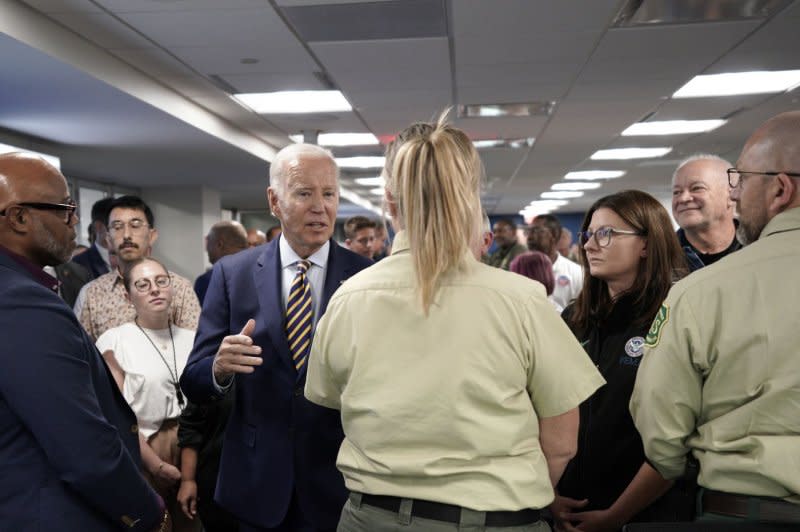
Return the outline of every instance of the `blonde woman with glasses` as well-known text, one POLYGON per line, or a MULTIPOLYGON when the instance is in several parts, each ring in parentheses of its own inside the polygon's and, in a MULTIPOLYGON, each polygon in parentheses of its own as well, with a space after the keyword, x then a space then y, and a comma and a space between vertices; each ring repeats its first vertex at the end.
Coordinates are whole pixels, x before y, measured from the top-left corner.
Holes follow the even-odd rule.
POLYGON ((576 447, 578 405, 604 382, 547 299, 543 286, 526 278, 479 263, 472 251, 481 238, 480 159, 467 135, 441 121, 437 124, 416 124, 400 133, 387 150, 385 201, 397 231, 391 256, 349 279, 332 298, 317 331, 310 356, 305 396, 311 401, 341 411, 345 437, 336 461, 351 495, 343 510, 338 531, 379 532, 398 529, 431 532, 460 530, 468 526, 490 531, 549 531, 538 511, 553 500, 553 488, 576 447))
POLYGON ((130 263, 122 275, 127 297, 137 313, 134 321, 110 329, 101 335, 96 345, 106 361, 117 384, 137 417, 141 454, 146 477, 163 498, 169 511, 175 532, 199 530, 199 523, 191 521, 182 513, 176 499, 179 482, 181 478, 179 452, 177 444, 177 419, 186 404, 178 383, 193 345, 195 331, 172 325, 170 318, 170 307, 173 297, 172 278, 164 266, 153 258, 141 258, 130 263))

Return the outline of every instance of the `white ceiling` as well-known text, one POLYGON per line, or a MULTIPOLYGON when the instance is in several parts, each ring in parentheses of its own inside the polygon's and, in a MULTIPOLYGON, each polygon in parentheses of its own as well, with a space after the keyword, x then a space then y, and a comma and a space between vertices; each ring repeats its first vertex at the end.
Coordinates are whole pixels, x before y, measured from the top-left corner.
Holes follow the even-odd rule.
MULTIPOLYGON (((771 18, 642 27, 611 27, 621 0, 421 0, 407 1, 303 0, 0 0, 0 57, 5 73, 0 79, 0 126, 7 134, 31 136, 31 142, 62 156, 64 170, 73 176, 134 186, 202 184, 220 189, 225 207, 261 209, 267 160, 298 131, 372 132, 384 141, 413 121, 434 119, 445 107, 462 104, 555 101, 555 111, 549 116, 455 120, 474 139, 536 137, 532 148, 481 150, 486 170, 485 205, 491 214, 514 214, 573 169, 625 169, 628 173, 562 208, 564 212, 581 211, 601 195, 627 188, 639 188, 665 199, 669 193, 669 177, 680 159, 700 150, 717 153, 735 161, 743 141, 761 121, 779 112, 800 107, 800 90, 784 94, 674 101, 669 97, 696 74, 751 70, 800 69, 800 0, 791 1, 771 18), (226 90, 245 92, 325 88, 330 83, 344 92, 354 112, 261 117, 232 100, 226 90), (701 119, 731 117, 725 126, 708 134, 667 137, 620 137, 621 130, 642 119, 701 119), (662 159, 634 162, 588 161, 598 148, 673 145, 674 151, 662 159), (396 34, 414 33, 414 21, 405 19, 410 7, 427 9, 432 35, 402 38, 396 34), (324 32, 327 15, 338 22, 334 32, 324 32), (313 34, 334 34, 336 40, 316 41, 313 34), (398 20, 380 20, 384 8, 398 20), (315 20, 297 19, 312 8, 315 20), (378 27, 396 38, 380 38, 378 27), (350 13, 344 24, 335 17, 350 13)), ((342 184, 378 204, 378 200, 350 179, 374 172, 345 173, 342 184)), ((380 154, 382 147, 340 149, 341 154, 380 154)))

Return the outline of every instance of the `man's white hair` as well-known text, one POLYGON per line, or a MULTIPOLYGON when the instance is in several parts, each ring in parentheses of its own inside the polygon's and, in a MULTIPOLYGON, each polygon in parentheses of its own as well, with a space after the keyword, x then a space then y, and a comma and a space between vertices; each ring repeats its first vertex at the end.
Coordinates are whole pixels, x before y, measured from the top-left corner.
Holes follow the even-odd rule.
POLYGON ((727 160, 715 154, 703 153, 696 153, 682 160, 675 170, 672 175, 673 184, 677 175, 682 168, 691 163, 698 161, 707 161, 718 162, 724 164, 726 168, 731 168, 733 165, 727 160))
POLYGON ((314 144, 296 143, 285 147, 279 151, 270 166, 270 185, 280 197, 284 190, 287 165, 292 161, 303 157, 314 158, 326 158, 330 160, 335 170, 335 176, 338 182, 339 176, 339 168, 335 161, 333 154, 328 150, 314 144))

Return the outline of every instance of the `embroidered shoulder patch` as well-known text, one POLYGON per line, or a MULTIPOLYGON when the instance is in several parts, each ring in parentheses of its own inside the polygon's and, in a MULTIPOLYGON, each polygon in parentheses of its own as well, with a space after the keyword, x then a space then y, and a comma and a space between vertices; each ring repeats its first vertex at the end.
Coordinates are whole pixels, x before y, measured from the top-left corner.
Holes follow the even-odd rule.
POLYGON ((648 332, 645 341, 645 345, 649 347, 654 347, 658 345, 663 327, 667 322, 669 318, 669 306, 663 303, 655 317, 651 327, 648 332))

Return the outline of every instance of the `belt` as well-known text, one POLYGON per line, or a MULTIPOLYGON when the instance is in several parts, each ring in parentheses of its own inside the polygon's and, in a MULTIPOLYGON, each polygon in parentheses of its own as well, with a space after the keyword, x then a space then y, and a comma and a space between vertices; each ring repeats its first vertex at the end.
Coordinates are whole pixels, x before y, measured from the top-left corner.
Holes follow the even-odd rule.
MULTIPOLYGON (((423 500, 412 499, 411 516, 459 524, 462 508, 459 506, 423 500)), ((521 526, 534 523, 540 520, 540 511, 535 509, 525 509, 517 511, 485 511, 485 526, 496 527, 504 527, 521 526)), ((362 494, 361 503, 393 512, 399 512, 402 498, 390 496, 362 494)))
POLYGON ((800 505, 794 504, 777 499, 765 498, 731 494, 710 490, 705 490, 702 496, 702 512, 707 512, 759 521, 766 521, 784 523, 800 523, 800 505))

